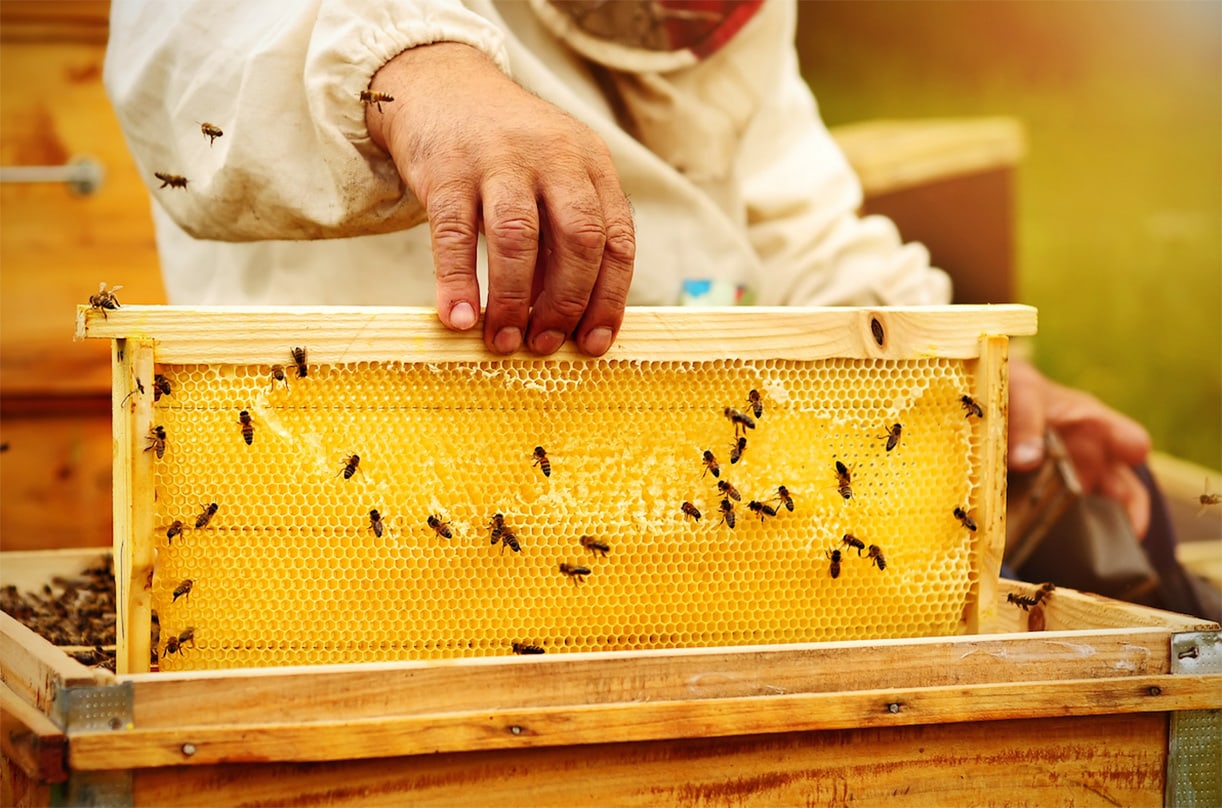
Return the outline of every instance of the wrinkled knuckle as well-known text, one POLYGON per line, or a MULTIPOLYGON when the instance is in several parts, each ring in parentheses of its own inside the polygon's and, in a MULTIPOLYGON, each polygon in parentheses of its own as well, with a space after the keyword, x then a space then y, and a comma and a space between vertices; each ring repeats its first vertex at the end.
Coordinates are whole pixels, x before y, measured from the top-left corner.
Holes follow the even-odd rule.
POLYGON ((607 228, 605 246, 604 248, 608 258, 624 264, 631 264, 635 261, 636 249, 635 229, 630 222, 613 223, 607 228))
POLYGON ((549 306, 554 316, 559 320, 566 323, 575 323, 580 320, 586 311, 588 300, 582 297, 578 297, 571 294, 560 294, 549 301, 549 306))
POLYGON ((567 230, 563 238, 565 245, 578 259, 588 263, 596 263, 600 262, 607 240, 607 232, 605 226, 600 222, 590 218, 576 224, 567 230))
POLYGON ((499 210, 493 212, 493 217, 485 220, 485 230, 490 241, 494 243, 499 251, 517 257, 532 254, 538 247, 540 232, 538 222, 526 211, 509 211, 499 210))

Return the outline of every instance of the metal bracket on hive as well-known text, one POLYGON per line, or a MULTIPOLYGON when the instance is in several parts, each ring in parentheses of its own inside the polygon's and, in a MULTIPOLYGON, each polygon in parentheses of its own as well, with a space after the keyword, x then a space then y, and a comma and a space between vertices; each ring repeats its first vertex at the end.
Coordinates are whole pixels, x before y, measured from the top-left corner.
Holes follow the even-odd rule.
MULTIPOLYGON (((1222 710, 1175 711, 1170 716, 1166 788, 1164 804, 1168 806, 1189 806, 1222 805, 1222 768, 1217 764, 1222 758, 1222 710)), ((1217 631, 1178 633, 1172 637, 1171 673, 1183 675, 1222 674, 1222 635, 1217 631)))
MULTIPOLYGON (((69 752, 73 733, 120 732, 133 727, 134 687, 133 682, 123 682, 116 685, 61 687, 56 692, 54 706, 54 719, 64 730, 68 737, 69 752)), ((70 769, 68 781, 63 787, 63 804, 85 806, 125 806, 133 804, 131 770, 97 771, 70 769)))

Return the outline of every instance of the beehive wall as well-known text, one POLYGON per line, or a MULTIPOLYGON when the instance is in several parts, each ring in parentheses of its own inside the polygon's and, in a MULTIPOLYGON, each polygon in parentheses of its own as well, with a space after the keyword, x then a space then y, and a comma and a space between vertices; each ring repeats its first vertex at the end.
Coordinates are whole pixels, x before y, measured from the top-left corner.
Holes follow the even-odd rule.
POLYGON ((164 638, 194 627, 195 643, 160 659, 166 670, 510 654, 513 641, 540 645, 549 653, 944 635, 956 633, 977 590, 981 565, 979 539, 953 516, 955 506, 972 507, 978 494, 984 422, 966 417, 959 396, 974 393, 975 359, 828 360, 380 363, 310 365, 309 376, 274 385, 268 365, 157 365, 174 389, 153 407, 153 420, 167 431, 167 450, 154 466, 157 562, 152 595, 164 638), (747 412, 748 390, 760 390, 764 409, 739 464, 729 463, 735 428, 722 412, 728 405, 747 412), (720 460, 721 476, 741 492, 734 529, 720 521, 720 496, 700 457, 707 448, 720 460), (490 543, 489 518, 500 511, 521 542, 520 554, 490 543), (883 548, 885 571, 840 543, 845 532, 883 548), (841 497, 834 465, 839 460, 852 470, 852 498, 841 497), (753 498, 781 508, 762 523, 745 506, 753 498), (558 570, 562 562, 587 566, 591 574, 579 585, 558 570), (534 446, 544 446, 552 464, 549 478, 531 463, 534 446), (453 539, 442 538, 425 523, 431 513, 451 523, 453 539), (243 408, 252 414, 253 443, 246 445, 237 417, 243 408), (219 504, 207 527, 192 529, 202 504, 219 504), (586 534, 611 547, 604 558, 578 544, 586 534), (788 486, 796 506, 791 513, 774 499, 778 485, 788 486), (899 445, 887 452, 887 425, 903 424, 899 445), (369 510, 377 508, 386 526, 380 539, 370 528, 369 510), (839 578, 831 578, 828 552, 844 550, 839 578), (185 578, 195 583, 189 595, 173 600, 173 590, 185 578), (188 527, 170 542, 164 530, 176 518, 188 527), (704 514, 697 523, 680 512, 686 499, 704 514), (341 472, 353 453, 361 462, 349 480, 341 472))

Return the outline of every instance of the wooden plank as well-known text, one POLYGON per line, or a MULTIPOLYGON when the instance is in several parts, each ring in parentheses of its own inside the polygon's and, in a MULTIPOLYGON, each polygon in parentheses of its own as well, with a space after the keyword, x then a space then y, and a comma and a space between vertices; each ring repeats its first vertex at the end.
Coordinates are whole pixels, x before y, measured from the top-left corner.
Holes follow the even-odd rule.
POLYGON ((154 426, 152 409, 154 365, 154 344, 148 339, 128 339, 116 341, 114 410, 115 464, 113 472, 114 548, 118 613, 116 629, 116 664, 118 673, 148 672, 150 665, 151 592, 155 561, 153 538, 155 511, 154 465, 156 458, 149 436, 154 426))
POLYGON ((6 551, 0 555, 0 586, 12 585, 24 590, 31 591, 39 588, 56 576, 71 577, 78 575, 93 565, 104 563, 110 549, 77 547, 46 550, 24 551, 6 551))
POLYGON ((5 0, 0 6, 0 40, 7 44, 15 42, 79 42, 105 44, 108 31, 109 2, 105 0, 57 0, 51 3, 44 0, 5 0))
POLYGON ((489 749, 538 747, 685 738, 689 739, 775 733, 1107 714, 1222 709, 1221 676, 1167 675, 877 690, 699 700, 660 701, 493 710, 460 713, 280 724, 244 724, 72 733, 69 758, 73 770, 100 770, 244 761, 322 761, 489 749))
POLYGON ((975 493, 976 501, 965 505, 976 521, 981 559, 976 570, 979 576, 977 597, 969 599, 969 612, 967 616, 967 633, 978 633, 982 623, 988 623, 992 616, 988 612, 997 607, 998 582, 1006 544, 1006 457, 1008 414, 1008 340, 1005 336, 989 335, 981 339, 980 356, 975 368, 975 387, 978 402, 984 408, 984 416, 977 425, 981 439, 978 489, 975 493))
POLYGON ((188 716, 192 725, 300 722, 487 710, 491 707, 526 709, 659 700, 712 699, 905 687, 910 688, 1073 678, 1109 678, 1121 675, 1162 675, 1170 672, 1169 633, 1162 629, 1123 629, 1086 636, 1071 631, 1001 636, 843 642, 782 646, 551 655, 532 657, 490 657, 462 660, 212 671, 134 676, 134 723, 143 728, 174 728, 188 716))
POLYGON ((39 781, 56 783, 67 781, 66 759, 66 739, 63 731, 44 714, 22 700, 7 687, 0 686, 0 750, 7 759, 17 764, 27 776, 39 781))
POLYGON ((501 808, 600 805, 642 808, 660 806, 805 806, 827 808, 849 804, 912 808, 971 806, 978 808, 1040 808, 1055 805, 1161 808, 1168 729, 1165 715, 1143 714, 785 734, 749 737, 459 753, 318 764, 238 764, 150 769, 134 772, 133 793, 135 805, 212 806, 216 805, 451 806, 477 803, 501 808))
POLYGON ((50 715, 57 689, 61 687, 92 686, 114 682, 114 676, 107 671, 89 668, 66 656, 63 652, 7 614, 0 611, 0 658, 3 662, 0 668, 0 681, 24 701, 46 714, 50 715))
MULTIPOLYGON (((970 358, 977 356, 981 334, 1025 335, 1035 333, 1036 315, 1032 307, 1011 305, 971 307, 848 308, 751 307, 706 309, 667 307, 629 309, 617 342, 603 360, 700 361, 718 359, 775 359, 812 360, 833 357, 893 359, 931 357, 970 358), (886 337, 880 346, 870 324, 875 319, 884 324, 886 337)), ((456 333, 443 328, 432 309, 376 307, 224 307, 128 306, 106 313, 78 306, 77 338, 156 338, 158 362, 234 364, 285 363, 292 345, 305 345, 313 363, 344 363, 362 361, 484 361, 504 359, 487 351, 477 333, 456 333)), ((553 359, 592 361, 567 344, 553 359)))

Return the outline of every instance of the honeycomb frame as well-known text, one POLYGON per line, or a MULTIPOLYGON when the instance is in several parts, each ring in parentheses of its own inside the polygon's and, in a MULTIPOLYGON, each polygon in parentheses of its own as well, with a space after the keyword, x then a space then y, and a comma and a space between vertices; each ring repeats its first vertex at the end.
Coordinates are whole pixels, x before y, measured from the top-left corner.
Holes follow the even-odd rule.
POLYGON ((114 339, 115 527, 121 671, 146 672, 154 649, 146 639, 154 608, 166 639, 190 627, 195 637, 157 656, 164 671, 512 654, 516 643, 554 652, 654 649, 932 636, 972 632, 995 599, 1004 535, 1007 336, 1034 333, 1034 310, 1019 306, 902 308, 898 309, 630 309, 613 351, 595 360, 566 349, 550 358, 505 358, 486 353, 476 336, 448 333, 426 309, 125 307, 108 313, 81 307, 77 335, 114 339), (748 390, 759 390, 764 411, 752 430, 727 418, 726 406, 751 415, 748 390), (493 542, 488 520, 500 511, 522 550, 493 542), (308 376, 296 377, 290 347, 308 346, 308 376), (843 542, 846 532, 882 549, 877 560, 843 542), (153 373, 168 377, 174 393, 153 402, 153 373), (211 500, 222 505, 198 530, 195 519, 211 500), (152 426, 167 430, 166 452, 158 458, 152 426), (729 461, 738 434, 749 438, 739 464, 729 461), (724 480, 742 492, 735 502, 713 486, 724 480), (720 458, 717 478, 701 458, 706 448, 720 458), (973 532, 951 512, 962 505, 977 525, 973 532), (448 525, 449 540, 427 525, 431 515, 448 525), (837 461, 849 472, 851 495, 845 498, 837 461), (979 402, 985 417, 975 417, 959 397, 979 402), (683 514, 683 501, 703 512, 699 522, 683 514), (177 517, 186 527, 171 539, 166 528, 177 517), (288 371, 283 384, 269 375, 275 363, 288 371), (776 490, 783 484, 794 498, 793 512, 776 490), (533 447, 547 446, 548 476, 533 447), (252 416, 249 445, 239 412, 252 416), (580 545, 582 535, 609 552, 580 545))

